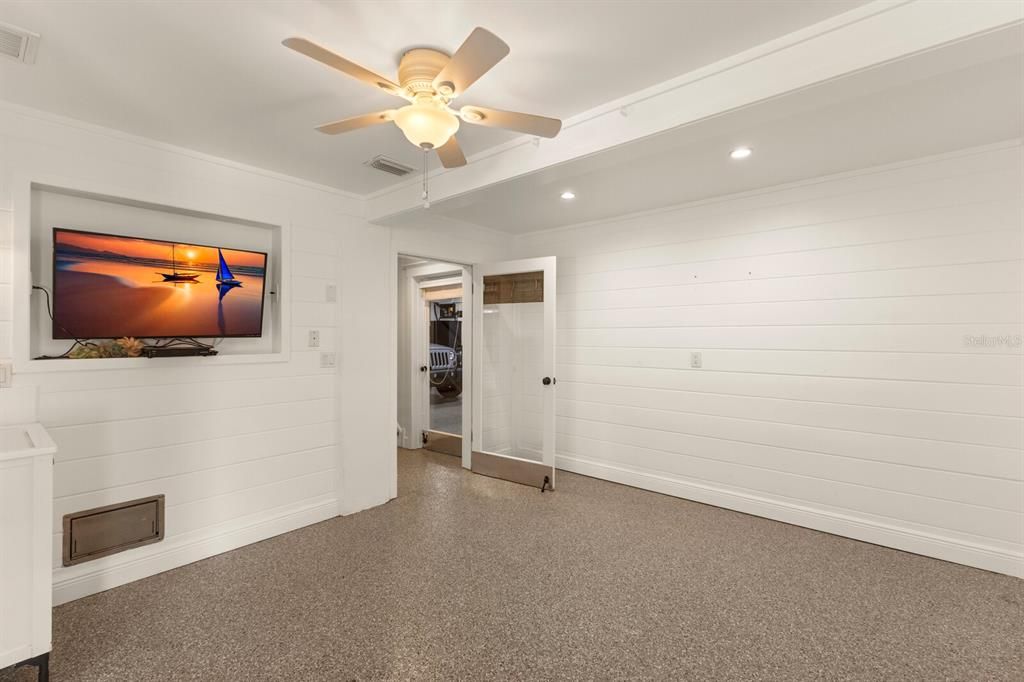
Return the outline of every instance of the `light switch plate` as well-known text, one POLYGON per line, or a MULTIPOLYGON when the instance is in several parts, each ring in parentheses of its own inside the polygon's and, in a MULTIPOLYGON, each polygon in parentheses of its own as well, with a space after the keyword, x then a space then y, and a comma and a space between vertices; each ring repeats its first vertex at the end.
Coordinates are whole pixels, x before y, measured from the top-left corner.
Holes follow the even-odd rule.
POLYGON ((690 357, 690 368, 702 368, 702 352, 691 352, 690 357))
POLYGON ((320 355, 320 364, 321 368, 334 368, 336 365, 336 354, 333 352, 322 352, 320 355))
POLYGON ((336 302, 337 298, 337 289, 336 285, 332 284, 327 284, 325 288, 325 300, 328 302, 336 302))
POLYGON ((7 388, 12 385, 13 369, 12 363, 8 362, 0 362, 0 388, 7 388))
POLYGON ((308 339, 308 346, 311 348, 316 348, 320 346, 320 335, 319 330, 312 329, 314 330, 309 330, 308 339))

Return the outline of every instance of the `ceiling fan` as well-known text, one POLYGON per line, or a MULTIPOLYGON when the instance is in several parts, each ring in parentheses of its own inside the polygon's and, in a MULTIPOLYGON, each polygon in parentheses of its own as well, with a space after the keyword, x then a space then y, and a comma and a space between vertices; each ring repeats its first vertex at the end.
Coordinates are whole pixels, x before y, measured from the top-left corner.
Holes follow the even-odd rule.
POLYGON ((450 107, 451 102, 506 56, 510 50, 506 43, 489 31, 477 27, 452 56, 429 48, 411 49, 402 56, 398 69, 398 84, 304 38, 292 37, 283 41, 284 45, 367 84, 408 101, 407 106, 353 117, 317 126, 320 132, 332 135, 393 121, 413 144, 425 150, 436 150, 443 166, 451 168, 466 165, 466 159, 455 137, 461 121, 473 124, 507 129, 547 138, 555 137, 561 129, 561 121, 553 118, 466 105, 457 110, 450 107))

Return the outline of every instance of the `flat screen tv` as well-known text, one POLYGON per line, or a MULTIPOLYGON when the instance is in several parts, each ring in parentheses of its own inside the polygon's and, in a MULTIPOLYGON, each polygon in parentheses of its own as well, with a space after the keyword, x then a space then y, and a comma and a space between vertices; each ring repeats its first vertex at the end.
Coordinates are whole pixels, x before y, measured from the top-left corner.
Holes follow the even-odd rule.
POLYGON ((253 251, 55 228, 53 232, 53 339, 72 339, 208 337, 260 337, 262 332, 267 254, 253 251))

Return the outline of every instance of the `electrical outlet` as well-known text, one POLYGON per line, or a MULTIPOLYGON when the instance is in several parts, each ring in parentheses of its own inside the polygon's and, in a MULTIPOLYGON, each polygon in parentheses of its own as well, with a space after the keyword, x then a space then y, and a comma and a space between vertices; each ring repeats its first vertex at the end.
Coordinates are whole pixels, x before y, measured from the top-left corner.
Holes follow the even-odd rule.
POLYGON ((690 368, 702 368, 702 352, 691 352, 690 357, 690 368))
POLYGON ((6 388, 11 387, 13 374, 13 365, 9 362, 0 362, 0 388, 6 388))
POLYGON ((320 335, 319 330, 309 330, 308 339, 308 346, 311 348, 316 348, 320 346, 320 335))
POLYGON ((327 284, 325 288, 325 298, 326 302, 336 302, 337 298, 337 289, 336 285, 332 284, 327 284))
POLYGON ((333 352, 322 352, 320 355, 320 364, 321 368, 334 368, 336 365, 336 354, 333 352))

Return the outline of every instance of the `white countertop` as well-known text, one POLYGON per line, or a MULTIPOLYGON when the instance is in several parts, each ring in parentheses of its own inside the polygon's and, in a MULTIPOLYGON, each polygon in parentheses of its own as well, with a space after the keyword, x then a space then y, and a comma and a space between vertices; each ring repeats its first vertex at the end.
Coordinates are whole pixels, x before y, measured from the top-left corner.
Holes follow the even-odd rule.
POLYGON ((0 427, 0 461, 34 457, 41 455, 53 455, 57 449, 56 444, 40 423, 28 423, 0 427))

